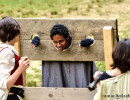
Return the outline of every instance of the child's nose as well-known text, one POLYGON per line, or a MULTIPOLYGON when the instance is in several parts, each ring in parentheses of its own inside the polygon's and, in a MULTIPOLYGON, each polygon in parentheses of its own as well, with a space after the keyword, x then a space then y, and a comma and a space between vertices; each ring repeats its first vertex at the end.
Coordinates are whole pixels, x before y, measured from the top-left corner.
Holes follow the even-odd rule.
POLYGON ((57 43, 57 47, 60 47, 62 45, 59 43, 57 43))

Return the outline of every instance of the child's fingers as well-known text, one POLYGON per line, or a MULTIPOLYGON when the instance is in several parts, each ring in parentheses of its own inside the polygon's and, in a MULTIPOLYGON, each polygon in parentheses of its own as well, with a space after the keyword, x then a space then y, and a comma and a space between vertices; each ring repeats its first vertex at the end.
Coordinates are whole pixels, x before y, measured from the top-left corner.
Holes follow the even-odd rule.
POLYGON ((25 63, 30 63, 29 60, 26 60, 22 63, 27 64, 25 63))
POLYGON ((95 80, 97 77, 97 76, 102 74, 104 72, 99 71, 95 72, 95 73, 93 77, 95 80))
POLYGON ((27 60, 23 62, 25 68, 27 68, 31 65, 30 64, 29 60, 27 60))
POLYGON ((35 48, 36 46, 37 45, 31 44, 31 48, 35 48))
POLYGON ((30 62, 28 62, 24 64, 26 65, 24 66, 28 66, 29 67, 30 66, 30 62))
POLYGON ((22 57, 21 60, 24 61, 28 60, 28 57, 22 57))
POLYGON ((82 49, 81 43, 80 45, 79 43, 79 47, 82 49))

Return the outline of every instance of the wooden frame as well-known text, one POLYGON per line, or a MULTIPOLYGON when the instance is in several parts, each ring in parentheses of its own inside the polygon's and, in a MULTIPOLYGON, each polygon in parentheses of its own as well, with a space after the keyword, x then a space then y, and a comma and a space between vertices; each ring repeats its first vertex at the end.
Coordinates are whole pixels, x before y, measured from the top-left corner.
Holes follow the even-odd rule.
MULTIPOLYGON (((20 24, 22 28, 22 31, 20 39, 20 43, 21 49, 17 48, 22 57, 26 55, 30 57, 30 59, 37 60, 35 59, 39 60, 58 61, 58 60, 63 61, 67 60, 68 61, 103 61, 105 57, 106 70, 110 70, 111 69, 109 65, 113 62, 112 61, 111 55, 113 47, 116 43, 116 36, 118 35, 117 24, 117 20, 115 19, 16 19, 20 24), (49 34, 50 29, 55 23, 59 23, 64 24, 68 27, 72 35, 73 41, 73 45, 70 49, 63 53, 62 54, 56 50, 52 46, 51 40, 49 39, 51 38, 46 35, 49 34), (87 34, 91 34, 93 35, 95 40, 95 44, 91 47, 82 49, 83 50, 77 49, 76 50, 76 54, 74 50, 74 56, 69 57, 70 51, 72 54, 72 51, 76 48, 78 48, 77 45, 80 41, 80 40, 84 39, 87 34), (35 49, 31 49, 28 45, 30 45, 30 38, 33 33, 37 33, 40 37, 42 42, 41 43, 39 47, 35 49), (50 48, 52 52, 57 55, 57 59, 53 56, 49 57, 51 58, 46 58, 50 56, 47 52, 50 48), (47 45, 44 43, 48 41, 49 46, 49 49, 47 49, 47 45), (39 56, 42 52, 45 56, 39 56), (82 59, 77 59, 79 58, 78 56, 80 55, 82 59), (46 28, 46 31, 42 30, 46 28), (44 51, 40 51, 43 49, 44 47, 44 51), (100 49, 99 45, 100 46, 102 47, 100 49), (30 53, 33 52, 33 55, 30 53), (79 55, 77 52, 80 52, 79 55), (35 56, 37 55, 38 57, 35 56), (64 55, 64 60, 63 58, 64 55)), ((85 99, 91 100, 96 92, 96 90, 91 92, 86 88, 57 88, 43 87, 39 88, 35 87, 24 87, 25 93, 25 100, 87 100, 85 99)), ((17 44, 16 47, 20 47, 17 44)))
POLYGON ((86 88, 57 88, 51 87, 53 88, 49 87, 26 87, 25 89, 24 87, 25 93, 25 100, 87 100, 85 99, 90 100, 92 100, 93 97, 96 92, 96 89, 95 91, 91 91, 91 92, 86 88))
POLYGON ((106 26, 112 26, 113 28, 113 35, 114 43, 115 45, 117 30, 117 23, 116 19, 17 19, 17 20, 20 24, 22 30, 21 32, 20 41, 20 45, 22 48, 20 49, 21 55, 22 56, 27 56, 32 60, 59 61, 104 61, 104 57, 103 32, 103 27, 106 26), (72 43, 71 47, 67 50, 63 52, 60 52, 55 49, 50 38, 50 31, 53 25, 55 25, 56 24, 63 24, 68 28, 70 33, 71 33, 72 39, 72 43), (80 41, 86 38, 86 35, 90 35, 89 34, 93 35, 95 41, 93 45, 93 46, 88 47, 86 48, 80 49, 79 46, 80 41), (37 33, 40 37, 40 46, 34 49, 33 50, 30 46, 31 40, 31 36, 35 33, 37 33))
POLYGON ((104 50, 105 58, 105 62, 106 70, 111 70, 112 68, 110 66, 112 63, 113 62, 112 57, 112 52, 114 44, 113 41, 113 33, 112 26, 104 26, 103 31, 103 35, 104 39, 103 37, 104 41, 104 50), (109 41, 109 42, 108 43, 108 41, 109 41))

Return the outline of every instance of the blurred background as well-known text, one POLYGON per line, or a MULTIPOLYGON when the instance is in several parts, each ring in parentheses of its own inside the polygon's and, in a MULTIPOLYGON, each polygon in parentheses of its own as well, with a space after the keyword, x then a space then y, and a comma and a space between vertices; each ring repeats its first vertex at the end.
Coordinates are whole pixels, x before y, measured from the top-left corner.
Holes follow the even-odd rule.
MULTIPOLYGON (((118 19, 118 31, 119 37, 120 39, 125 38, 130 38, 130 0, 0 0, 0 18, 4 17, 5 16, 10 16, 14 18, 113 18, 111 19, 115 18, 118 19)), ((26 85, 32 87, 30 86, 40 87, 42 83, 42 67, 41 61, 31 61, 31 65, 29 69, 26 72, 26 85)), ((98 70, 105 70, 105 66, 104 61, 96 61, 96 63, 98 70)))

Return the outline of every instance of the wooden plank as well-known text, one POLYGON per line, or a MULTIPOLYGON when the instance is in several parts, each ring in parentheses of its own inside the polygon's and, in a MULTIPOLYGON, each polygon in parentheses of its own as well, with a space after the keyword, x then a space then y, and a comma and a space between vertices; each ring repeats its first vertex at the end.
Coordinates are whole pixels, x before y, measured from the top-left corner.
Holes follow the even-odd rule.
POLYGON ((43 88, 39 87, 26 87, 24 88, 25 92, 24 91, 25 99, 23 100, 87 100, 85 99, 90 100, 92 100, 96 92, 96 90, 92 91, 90 91, 86 88, 56 88, 52 87, 54 88, 46 87, 41 87, 43 88))
POLYGON ((17 41, 14 45, 14 46, 17 51, 20 57, 20 43, 18 42, 17 41))
POLYGON ((61 18, 56 19, 50 18, 52 19, 38 19, 23 18, 19 19, 15 19, 20 23, 22 31, 20 36, 21 50, 21 56, 26 56, 30 57, 31 60, 38 60, 57 61, 98 61, 102 61, 104 60, 103 37, 103 27, 107 25, 107 26, 111 26, 113 27, 114 39, 114 45, 116 42, 115 43, 116 39, 117 25, 117 20, 115 19, 59 19, 61 18), (64 52, 58 52, 52 45, 52 43, 50 37, 50 29, 51 29, 53 25, 58 24, 64 24, 69 30, 72 36, 72 43, 71 48, 64 52), (89 34, 93 35, 94 39, 95 39, 95 43, 93 46, 86 48, 80 49, 78 46, 81 40, 85 39, 86 35, 87 35, 89 34), (34 49, 30 48, 31 38, 31 36, 35 33, 37 33, 40 37, 41 41, 40 46, 34 49))
MULTIPOLYGON (((95 40, 94 45, 93 45, 89 47, 80 49, 79 46, 80 40, 72 40, 72 44, 70 48, 66 51, 62 52, 57 51, 54 47, 51 40, 41 40, 40 42, 40 46, 34 49, 31 48, 30 43, 31 45, 31 40, 21 40, 21 52, 22 50, 21 55, 24 56, 28 56, 29 58, 30 59, 35 60, 39 60, 56 61, 65 61, 63 60, 70 61, 104 61, 104 53, 103 44, 103 40, 95 40), (56 55, 57 57, 57 58, 55 57, 56 55), (80 59, 79 57, 80 55, 80 59)), ((113 44, 116 44, 116 32, 115 30, 113 31, 114 35, 115 43, 113 44)))
POLYGON ((24 41, 21 41, 21 48, 22 46, 21 51, 22 51, 21 54, 23 56, 28 56, 30 60, 31 59, 36 60, 42 60, 40 59, 47 61, 97 61, 104 60, 104 56, 103 51, 104 53, 103 46, 103 41, 101 40, 96 40, 94 44, 91 46, 86 48, 82 48, 82 50, 79 46, 80 41, 78 40, 73 40, 72 44, 69 49, 68 49, 65 51, 61 52, 56 49, 53 45, 51 40, 41 41, 40 46, 34 49, 31 49, 30 44, 31 41, 26 40, 22 40, 24 41))
POLYGON ((113 39, 114 47, 117 43, 117 38, 118 32, 117 34, 118 30, 112 30, 113 34, 113 39))
POLYGON ((106 70, 111 70, 112 68, 111 69, 110 64, 112 64, 113 60, 112 59, 112 52, 114 43, 113 40, 113 36, 112 27, 110 26, 104 26, 103 32, 104 40, 104 48, 105 62, 106 70))
POLYGON ((58 24, 64 24, 69 30, 69 31, 71 34, 73 38, 73 40, 77 39, 79 40, 84 39, 87 34, 91 34, 94 35, 95 39, 103 39, 102 31, 104 26, 112 26, 115 31, 116 29, 116 19, 62 19, 64 18, 60 19, 61 18, 57 19, 52 18, 50 19, 33 19, 26 18, 22 19, 16 19, 19 23, 22 29, 21 39, 30 39, 31 35, 34 35, 32 34, 37 33, 43 41, 44 40, 48 40, 50 39, 49 35, 50 33, 50 29, 51 29, 53 25, 58 24), (94 31, 96 30, 97 32, 92 33, 93 29, 94 31))

